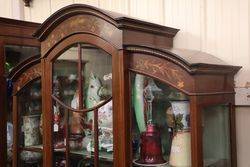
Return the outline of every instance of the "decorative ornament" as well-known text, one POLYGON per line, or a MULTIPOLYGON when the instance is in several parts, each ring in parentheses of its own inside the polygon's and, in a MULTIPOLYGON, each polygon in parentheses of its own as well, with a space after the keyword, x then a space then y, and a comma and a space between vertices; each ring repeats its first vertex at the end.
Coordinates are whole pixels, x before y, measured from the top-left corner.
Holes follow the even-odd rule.
POLYGON ((26 7, 30 7, 30 2, 33 0, 23 0, 24 4, 26 7))

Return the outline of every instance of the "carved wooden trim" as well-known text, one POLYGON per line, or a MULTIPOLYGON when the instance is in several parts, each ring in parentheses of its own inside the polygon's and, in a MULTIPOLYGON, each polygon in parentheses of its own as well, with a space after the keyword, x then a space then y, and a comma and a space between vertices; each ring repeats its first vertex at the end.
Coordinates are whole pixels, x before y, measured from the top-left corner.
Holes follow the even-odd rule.
POLYGON ((31 81, 37 78, 41 77, 41 65, 39 64, 37 64, 31 67, 21 74, 19 78, 14 82, 13 87, 13 94, 15 94, 24 87, 31 81))
POLYGON ((42 55, 44 55, 59 42, 68 36, 78 33, 88 33, 93 34, 113 43, 114 46, 117 43, 121 43, 122 39, 121 31, 119 30, 113 25, 97 17, 89 15, 78 15, 70 18, 64 21, 60 24, 51 32, 43 43, 42 46, 42 55))

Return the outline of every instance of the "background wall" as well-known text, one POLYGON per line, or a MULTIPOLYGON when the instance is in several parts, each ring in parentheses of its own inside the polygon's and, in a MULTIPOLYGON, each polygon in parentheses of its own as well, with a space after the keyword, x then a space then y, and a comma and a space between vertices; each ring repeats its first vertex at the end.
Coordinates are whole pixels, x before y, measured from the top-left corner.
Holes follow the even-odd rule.
POLYGON ((180 48, 194 49, 210 53, 220 58, 230 64, 243 66, 243 68, 237 75, 235 79, 235 85, 237 93, 236 98, 237 107, 236 112, 238 155, 238 167, 250 167, 250 161, 249 156, 250 152, 250 136, 247 127, 250 127, 250 106, 250 91, 250 52, 249 48, 250 44, 250 24, 249 20, 250 14, 250 0, 33 0, 30 7, 24 7, 22 0, 0 0, 0 16, 36 22, 42 22, 54 12, 64 6, 74 3, 84 3, 109 10, 129 15, 153 22, 181 29, 175 38, 174 42, 174 46, 180 48))

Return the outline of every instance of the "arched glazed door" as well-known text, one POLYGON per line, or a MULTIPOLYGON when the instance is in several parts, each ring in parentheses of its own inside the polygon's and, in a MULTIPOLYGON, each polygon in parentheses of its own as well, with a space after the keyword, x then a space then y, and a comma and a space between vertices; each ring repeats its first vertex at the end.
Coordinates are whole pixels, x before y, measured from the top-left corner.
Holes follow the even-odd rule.
MULTIPOLYGON (((45 108, 45 118, 51 119, 52 124, 48 126, 45 125, 46 131, 45 141, 50 140, 52 157, 51 160, 53 166, 113 166, 113 112, 112 108, 113 104, 112 97, 112 52, 108 53, 108 49, 104 50, 97 46, 86 42, 73 42, 69 46, 63 47, 67 42, 56 47, 62 47, 62 51, 60 51, 53 56, 53 51, 45 60, 45 69, 49 70, 45 72, 45 78, 51 78, 48 80, 44 80, 44 88, 49 90, 44 102, 45 108), (49 63, 50 69, 46 68, 49 63)), ((45 154, 48 155, 48 150, 45 154)))

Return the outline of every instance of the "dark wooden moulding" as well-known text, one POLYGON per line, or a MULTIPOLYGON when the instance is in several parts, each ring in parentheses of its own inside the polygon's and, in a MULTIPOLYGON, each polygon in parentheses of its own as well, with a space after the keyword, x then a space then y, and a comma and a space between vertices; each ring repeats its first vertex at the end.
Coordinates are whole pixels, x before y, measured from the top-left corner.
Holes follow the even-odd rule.
MULTIPOLYGON (((73 44, 81 42, 91 44, 101 48, 112 56, 112 82, 114 137, 114 167, 127 167, 132 166, 131 127, 131 123, 129 75, 131 71, 147 75, 157 79, 181 91, 190 96, 191 112, 191 137, 192 159, 192 167, 199 167, 203 166, 202 130, 201 121, 201 109, 206 106, 226 103, 230 105, 231 152, 232 166, 236 166, 235 118, 234 103, 234 76, 241 67, 227 65, 220 60, 211 55, 196 51, 182 50, 173 48, 173 39, 178 31, 178 29, 163 26, 139 20, 115 13, 110 12, 86 5, 75 4, 63 8, 55 13, 45 21, 34 35, 41 43, 41 58, 42 80, 43 97, 43 114, 47 121, 52 122, 52 116, 50 112, 52 88, 52 62, 61 53, 73 44)), ((47 167, 52 166, 53 155, 52 144, 52 124, 44 124, 45 131, 44 140, 44 149, 43 164, 47 167)))
POLYGON ((0 139, 0 166, 5 166, 6 164, 7 154, 6 156, 7 150, 6 152, 7 147, 6 136, 6 122, 7 116, 6 105, 7 101, 6 88, 6 77, 4 74, 5 56, 5 52, 4 47, 7 45, 33 46, 40 47, 40 42, 33 37, 32 35, 39 26, 41 24, 29 22, 10 19, 0 17, 0 71, 0 123, 0 134, 1 138, 0 139))

